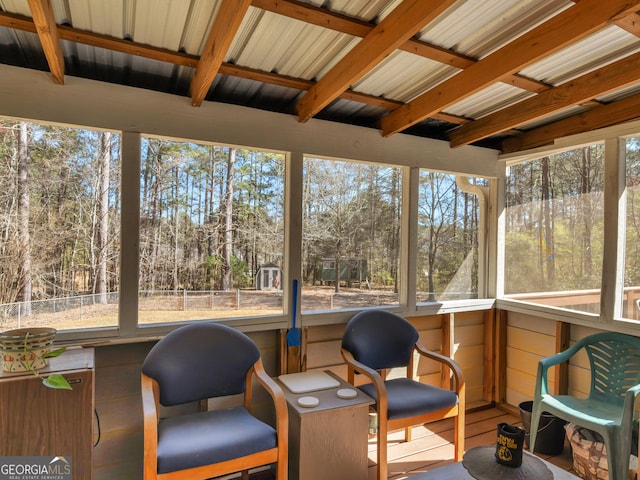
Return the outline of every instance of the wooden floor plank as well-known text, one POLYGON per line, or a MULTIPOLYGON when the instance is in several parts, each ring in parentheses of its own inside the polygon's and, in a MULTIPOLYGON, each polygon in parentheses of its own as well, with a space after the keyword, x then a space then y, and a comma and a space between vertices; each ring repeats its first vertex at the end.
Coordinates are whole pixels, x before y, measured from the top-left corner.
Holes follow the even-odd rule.
MULTIPOLYGON (((403 442, 403 432, 393 432, 389 435, 388 452, 389 471, 388 480, 411 480, 412 476, 452 463, 454 456, 453 440, 454 432, 454 424, 452 419, 448 419, 412 428, 412 442, 403 442)), ((502 422, 521 426, 521 420, 519 416, 497 408, 489 408, 467 413, 465 429, 465 450, 480 446, 495 445, 497 437, 497 425, 502 422)), ((557 456, 541 455, 541 457, 563 469, 572 472, 572 457, 566 441, 563 453, 557 456)), ((368 480, 375 480, 377 471, 376 462, 376 437, 369 438, 369 459, 368 480)), ((262 472, 251 476, 251 480, 273 480, 274 476, 269 472, 262 472)))
MULTIPOLYGON (((389 437, 388 455, 389 467, 389 480, 409 479, 413 476, 453 462, 454 451, 452 443, 454 432, 454 426, 452 418, 413 428, 412 442, 402 442, 402 432, 392 432, 389 437)), ((466 417, 465 436, 465 450, 480 446, 491 445, 495 444, 497 436, 497 425, 503 422, 515 425, 522 426, 520 417, 497 408, 490 408, 468 413, 466 417)), ((547 460, 563 469, 571 471, 572 467, 572 460, 567 443, 562 454, 557 456, 541 455, 547 460)), ((369 441, 369 471, 368 478, 372 480, 376 478, 375 451, 376 440, 372 437, 369 441)))

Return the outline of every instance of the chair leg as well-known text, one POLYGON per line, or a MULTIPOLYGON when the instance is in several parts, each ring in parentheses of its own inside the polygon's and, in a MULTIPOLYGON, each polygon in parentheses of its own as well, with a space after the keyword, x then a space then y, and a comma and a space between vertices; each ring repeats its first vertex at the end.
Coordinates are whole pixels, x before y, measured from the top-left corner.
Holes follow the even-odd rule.
POLYGON ((407 442, 411 442, 412 438, 412 427, 410 426, 405 428, 405 433, 404 437, 405 437, 404 441, 407 442))
POLYGON ((604 438, 607 455, 607 459, 609 476, 609 480, 628 480, 629 476, 630 445, 626 444, 626 442, 620 442, 617 434, 611 434, 608 438, 604 438))
POLYGON ((284 460, 280 460, 277 462, 276 471, 276 480, 288 480, 288 461, 289 460, 285 459, 284 460))
POLYGON ((454 458, 456 462, 462 461, 464 456, 465 448, 464 444, 465 442, 465 413, 466 412, 462 411, 455 417, 454 422, 454 458))
POLYGON ((535 453, 535 445, 539 424, 541 412, 541 407, 536 407, 535 402, 532 409, 531 421, 530 419, 530 425, 529 450, 532 454, 535 453))
POLYGON ((377 480, 387 480, 388 474, 387 440, 388 434, 388 429, 386 421, 379 421, 377 435, 377 480))

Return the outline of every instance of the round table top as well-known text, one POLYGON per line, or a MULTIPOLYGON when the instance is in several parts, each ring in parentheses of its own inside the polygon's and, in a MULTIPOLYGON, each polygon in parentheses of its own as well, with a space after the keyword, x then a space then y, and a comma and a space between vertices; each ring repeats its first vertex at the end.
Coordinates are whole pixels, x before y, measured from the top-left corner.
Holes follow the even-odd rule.
POLYGON ((531 455, 523 455, 522 464, 518 467, 511 467, 498 462, 495 456, 496 446, 483 446, 471 449, 465 453, 463 458, 462 463, 471 476, 478 480, 553 480, 554 476, 550 469, 538 457, 531 455))

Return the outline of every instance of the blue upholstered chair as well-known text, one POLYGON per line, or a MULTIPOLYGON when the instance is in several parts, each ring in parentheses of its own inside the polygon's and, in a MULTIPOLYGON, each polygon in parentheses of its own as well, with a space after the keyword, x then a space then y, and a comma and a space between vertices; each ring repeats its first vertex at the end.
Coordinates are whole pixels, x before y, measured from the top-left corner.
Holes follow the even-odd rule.
POLYGON ((603 437, 607 454, 609 476, 609 480, 627 480, 631 449, 635 398, 640 391, 640 338, 619 333, 607 332, 590 335, 580 340, 564 351, 539 361, 530 428, 530 445, 535 446, 541 414, 545 411, 563 419, 599 433, 603 437), (587 398, 579 398, 569 395, 551 395, 548 389, 548 372, 549 368, 568 361, 577 353, 584 349, 589 360, 591 380, 590 392, 587 398))
POLYGON ((387 436, 390 431, 405 428, 405 440, 410 441, 412 426, 450 417, 455 417, 455 461, 461 461, 464 452, 465 386, 463 374, 456 362, 450 358, 427 349, 420 343, 418 331, 405 319, 393 313, 382 310, 367 310, 357 314, 347 323, 342 340, 342 355, 348 367, 348 381, 355 385, 355 373, 361 373, 371 381, 358 387, 377 402, 371 407, 376 411, 378 418, 377 447, 377 476, 379 480, 387 478, 387 436), (452 372, 453 388, 440 388, 424 384, 414 379, 414 352, 440 363, 452 372), (407 367, 407 377, 386 379, 387 370, 397 367, 407 367))
POLYGON ((144 421, 144 479, 206 479, 240 471, 247 477, 249 468, 277 463, 277 480, 287 480, 287 455, 288 417, 286 401, 282 390, 264 371, 258 348, 250 338, 237 330, 221 324, 199 323, 178 328, 161 339, 149 352, 142 366, 142 394, 144 421), (270 395, 275 405, 276 428, 251 415, 252 386, 255 377, 270 395), (159 406, 176 406, 193 402, 203 407, 200 411, 160 419, 159 406), (206 399, 242 394, 245 399, 234 406, 206 411, 206 399))

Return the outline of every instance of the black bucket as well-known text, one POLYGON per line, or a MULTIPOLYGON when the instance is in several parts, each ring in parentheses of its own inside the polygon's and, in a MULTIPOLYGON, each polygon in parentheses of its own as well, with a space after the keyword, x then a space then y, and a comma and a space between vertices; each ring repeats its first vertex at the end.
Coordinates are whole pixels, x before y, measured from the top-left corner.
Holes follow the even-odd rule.
MULTIPOLYGON (((540 418, 536 441, 535 452, 550 455, 557 455, 563 452, 565 439, 565 431, 564 427, 567 422, 547 412, 543 412, 540 418)), ((524 401, 519 406, 523 428, 526 432, 525 439, 525 446, 530 449, 529 444, 531 418, 532 414, 533 401, 524 401)))

